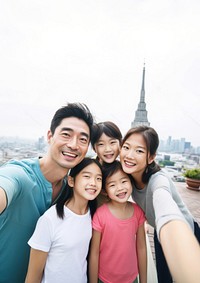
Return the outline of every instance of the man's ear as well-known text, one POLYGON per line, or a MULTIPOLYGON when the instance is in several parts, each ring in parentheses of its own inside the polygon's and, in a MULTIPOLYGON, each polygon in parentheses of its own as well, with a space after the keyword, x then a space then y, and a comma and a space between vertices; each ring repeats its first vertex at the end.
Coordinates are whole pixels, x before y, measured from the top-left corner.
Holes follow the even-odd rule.
POLYGON ((67 177, 68 185, 73 188, 74 186, 74 178, 71 176, 69 176, 67 177))
POLYGON ((48 144, 49 144, 52 137, 53 136, 51 131, 49 130, 48 129, 47 136, 47 140, 48 144))

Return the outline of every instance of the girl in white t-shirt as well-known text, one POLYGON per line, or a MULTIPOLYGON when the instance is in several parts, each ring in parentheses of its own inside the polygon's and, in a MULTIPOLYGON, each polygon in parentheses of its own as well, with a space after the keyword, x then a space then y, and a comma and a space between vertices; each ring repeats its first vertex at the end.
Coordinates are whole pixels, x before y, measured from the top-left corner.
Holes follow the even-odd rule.
POLYGON ((81 163, 71 169, 68 178, 68 183, 58 202, 45 212, 39 219, 34 232, 28 243, 31 247, 30 260, 26 279, 26 283, 40 282, 45 283, 87 283, 87 257, 89 245, 92 233, 91 219, 96 209, 96 197, 100 192, 102 185, 102 171, 100 163, 97 160, 89 158, 84 158, 81 163))

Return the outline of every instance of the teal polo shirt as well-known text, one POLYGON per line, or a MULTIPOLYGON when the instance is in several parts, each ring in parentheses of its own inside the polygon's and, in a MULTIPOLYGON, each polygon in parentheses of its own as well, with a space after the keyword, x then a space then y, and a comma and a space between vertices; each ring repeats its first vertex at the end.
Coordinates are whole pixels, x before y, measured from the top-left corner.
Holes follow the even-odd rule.
POLYGON ((51 206, 52 198, 52 185, 44 177, 40 169, 38 158, 29 159, 20 161, 12 161, 0 167, 0 187, 5 190, 7 197, 7 207, 0 215, 0 283, 24 283, 28 265, 30 248, 27 243, 33 232, 38 218, 51 206))

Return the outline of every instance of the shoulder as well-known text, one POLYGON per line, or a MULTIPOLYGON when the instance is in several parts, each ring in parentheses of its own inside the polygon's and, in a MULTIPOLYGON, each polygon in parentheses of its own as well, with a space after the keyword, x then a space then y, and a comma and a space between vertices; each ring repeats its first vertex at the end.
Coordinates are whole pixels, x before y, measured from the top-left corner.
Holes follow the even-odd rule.
POLYGON ((140 214, 144 214, 143 210, 141 208, 137 203, 133 202, 132 204, 134 209, 134 213, 140 214))
POLYGON ((112 224, 112 221, 110 221, 111 213, 110 214, 109 209, 107 205, 108 204, 104 204, 98 208, 93 217, 92 221, 92 225, 93 229, 99 232, 103 232, 108 223, 112 224))
POLYGON ((39 163, 38 158, 26 158, 28 159, 16 160, 14 159, 9 161, 3 165, 7 166, 10 165, 14 165, 22 167, 30 167, 35 164, 37 163, 37 164, 39 163))
POLYGON ((13 171, 16 175, 13 176, 18 176, 20 173, 20 176, 24 176, 28 174, 26 173, 30 174, 34 171, 35 171, 39 168, 39 164, 38 159, 34 158, 33 159, 17 160, 12 160, 2 165, 0 169, 0 173, 1 175, 5 173, 8 176, 13 174, 13 171))
POLYGON ((105 204, 103 204, 99 207, 98 207, 94 215, 100 215, 105 213, 108 209, 107 205, 105 204))
POLYGON ((151 176, 147 185, 147 186, 151 187, 154 191, 156 188, 163 187, 169 187, 172 183, 172 182, 169 176, 161 169, 161 170, 157 172, 151 176))
POLYGON ((52 217, 57 216, 56 205, 52 205, 51 207, 47 209, 41 217, 51 218, 52 217))
POLYGON ((54 227, 56 223, 61 221, 64 219, 59 218, 57 214, 56 207, 55 205, 52 206, 45 211, 43 215, 42 214, 38 220, 38 224, 36 224, 40 226, 45 224, 46 225, 50 227, 54 227))
POLYGON ((3 189, 5 192, 7 196, 8 206, 14 196, 18 196, 23 189, 23 183, 31 185, 30 184, 29 180, 30 178, 27 173, 24 169, 22 161, 17 161, 13 160, 3 164, 0 168, 0 185, 3 189))
POLYGON ((101 205, 99 208, 98 207, 93 217, 93 222, 98 222, 96 221, 100 222, 104 221, 107 217, 109 210, 106 204, 101 205))
POLYGON ((136 219, 137 219, 139 225, 143 224, 144 223, 146 219, 144 211, 135 203, 133 203, 134 211, 134 215, 132 216, 136 219))
POLYGON ((152 179, 152 180, 157 178, 164 179, 162 178, 168 179, 169 177, 167 173, 163 170, 162 169, 160 170, 151 176, 150 179, 152 179))

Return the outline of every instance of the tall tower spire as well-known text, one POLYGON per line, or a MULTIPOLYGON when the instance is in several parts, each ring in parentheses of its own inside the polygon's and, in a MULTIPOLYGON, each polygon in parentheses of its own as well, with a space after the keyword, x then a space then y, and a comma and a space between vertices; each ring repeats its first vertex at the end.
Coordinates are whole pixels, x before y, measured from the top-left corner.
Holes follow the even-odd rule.
POLYGON ((142 84, 140 98, 140 102, 138 103, 138 107, 136 111, 135 112, 135 118, 131 125, 132 128, 135 127, 142 125, 150 126, 149 125, 151 124, 148 122, 147 115, 145 99, 145 64, 144 62, 143 73, 142 80, 142 84))

